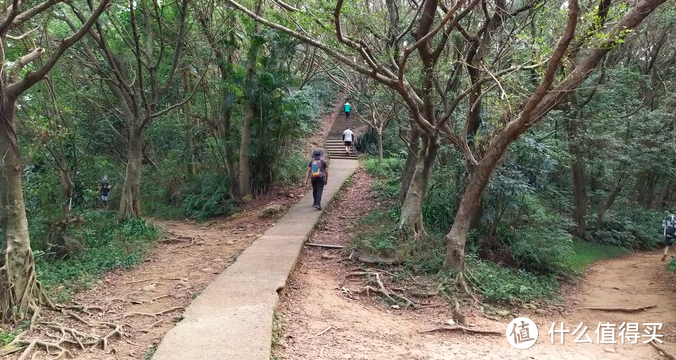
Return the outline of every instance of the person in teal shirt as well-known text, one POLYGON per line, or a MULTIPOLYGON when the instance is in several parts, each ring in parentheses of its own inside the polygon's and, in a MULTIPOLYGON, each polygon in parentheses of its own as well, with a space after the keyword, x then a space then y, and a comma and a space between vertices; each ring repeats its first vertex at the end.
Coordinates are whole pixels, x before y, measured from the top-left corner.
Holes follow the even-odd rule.
POLYGON ((346 119, 349 119, 349 117, 351 109, 351 104, 348 102, 347 101, 344 105, 344 109, 346 117, 346 119))

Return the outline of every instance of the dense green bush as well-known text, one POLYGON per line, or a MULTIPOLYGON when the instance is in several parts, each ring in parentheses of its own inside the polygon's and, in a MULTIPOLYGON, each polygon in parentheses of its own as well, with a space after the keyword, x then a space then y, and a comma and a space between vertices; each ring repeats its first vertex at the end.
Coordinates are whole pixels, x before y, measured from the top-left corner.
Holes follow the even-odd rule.
POLYGON ((355 147, 356 151, 362 154, 377 156, 378 154, 378 135, 376 130, 370 127, 368 130, 358 136, 356 140, 355 147))
POLYGON ((539 274, 546 275, 568 276, 572 274, 572 270, 569 265, 568 260, 572 254, 572 237, 567 233, 557 228, 535 228, 531 229, 520 229, 515 232, 509 245, 513 258, 516 262, 518 268, 539 274))
POLYGON ((220 174, 204 174, 192 182, 188 183, 182 192, 181 207, 184 216, 194 218, 203 221, 211 217, 232 215, 236 210, 236 206, 229 193, 230 185, 227 176, 220 174))
POLYGON ((587 239, 588 240, 635 250, 644 250, 656 248, 663 241, 662 236, 663 231, 661 225, 662 220, 667 214, 648 209, 624 207, 619 211, 609 211, 605 214, 602 228, 592 228, 588 230, 587 239))

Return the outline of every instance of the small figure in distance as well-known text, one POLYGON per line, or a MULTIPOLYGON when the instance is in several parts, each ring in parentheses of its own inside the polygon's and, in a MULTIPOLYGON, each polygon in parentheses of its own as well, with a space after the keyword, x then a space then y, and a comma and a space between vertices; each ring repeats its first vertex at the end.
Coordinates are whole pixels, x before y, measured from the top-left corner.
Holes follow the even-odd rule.
POLYGON ((344 105, 344 111, 346 116, 346 120, 349 120, 349 118, 351 110, 351 104, 348 102, 347 101, 344 105))
POLYGON ((663 257, 662 255, 661 261, 665 261, 668 253, 669 247, 673 245, 673 240, 676 233, 676 217, 672 212, 662 223, 665 247, 663 257))
POLYGON ((104 175, 101 185, 100 194, 103 204, 107 209, 107 204, 111 187, 109 183, 109 181, 107 175, 104 175))
POLYGON ((324 187, 328 181, 328 165, 322 158, 322 152, 317 149, 313 151, 312 158, 307 171, 305 179, 304 186, 307 187, 308 180, 311 178, 311 182, 313 190, 313 207, 318 210, 322 210, 321 203, 321 199, 324 187))

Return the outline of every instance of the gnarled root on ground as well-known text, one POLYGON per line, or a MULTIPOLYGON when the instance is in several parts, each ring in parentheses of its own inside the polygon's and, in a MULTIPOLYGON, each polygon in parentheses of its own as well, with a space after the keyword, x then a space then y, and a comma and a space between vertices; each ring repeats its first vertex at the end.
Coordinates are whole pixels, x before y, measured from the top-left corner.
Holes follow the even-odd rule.
POLYGON ((648 305, 646 306, 642 306, 633 308, 617 307, 582 307, 574 309, 571 311, 586 310, 592 310, 612 312, 623 312, 630 313, 642 311, 656 307, 658 305, 648 305))
POLYGON ((99 346, 106 352, 109 348, 109 340, 114 337, 123 338, 125 335, 122 330, 122 325, 105 322, 92 321, 88 321, 73 313, 69 313, 72 317, 90 326, 105 326, 111 329, 103 335, 82 332, 76 329, 68 327, 56 322, 39 322, 34 324, 33 329, 45 335, 41 338, 29 338, 25 336, 26 332, 20 334, 9 344, 4 347, 0 355, 2 357, 15 353, 22 352, 17 360, 23 360, 32 359, 37 351, 43 350, 55 359, 72 358, 73 356, 71 349, 76 348, 82 351, 92 347, 99 346))
MULTIPOLYGON (((378 289, 371 286, 366 286, 360 291, 361 293, 365 292, 367 293, 372 292, 381 294, 392 302, 395 303, 399 303, 401 300, 405 303, 404 307, 406 308, 410 307, 417 308, 418 304, 415 303, 409 299, 404 295, 397 294, 397 293, 388 291, 381 279, 381 273, 370 270, 371 271, 359 272, 353 272, 348 274, 347 276, 368 276, 373 275, 378 286, 378 289), (400 301, 397 301, 395 298, 399 299, 400 301)), ((383 272, 393 275, 388 272, 383 270, 383 272)), ((404 289, 398 289, 400 292, 404 289)))
POLYGON ((655 341, 650 341, 649 344, 655 348, 656 349, 657 349, 660 354, 668 359, 672 360, 676 360, 676 357, 670 353, 668 352, 662 347, 656 344, 655 341))
POLYGON ((443 326, 427 330, 421 331, 421 333, 426 333, 438 331, 450 331, 459 330, 465 332, 480 334, 493 335, 500 335, 504 336, 504 332, 500 331, 489 330, 481 329, 473 329, 465 326, 459 325, 453 325, 451 326, 443 326))

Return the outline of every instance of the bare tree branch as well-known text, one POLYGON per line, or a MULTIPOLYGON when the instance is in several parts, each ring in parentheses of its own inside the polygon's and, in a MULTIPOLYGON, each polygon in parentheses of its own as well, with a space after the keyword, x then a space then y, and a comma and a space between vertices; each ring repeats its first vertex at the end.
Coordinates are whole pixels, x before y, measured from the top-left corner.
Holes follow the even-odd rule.
POLYGON ((7 96, 12 99, 15 99, 22 93, 39 81, 45 77, 48 72, 52 69, 58 60, 64 53, 69 48, 84 36, 91 28, 110 2, 110 0, 101 0, 98 7, 92 14, 86 23, 76 32, 67 38, 63 39, 47 61, 36 71, 28 74, 19 82, 9 85, 7 91, 7 96))

